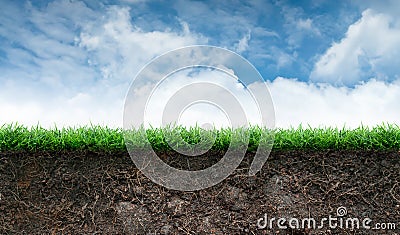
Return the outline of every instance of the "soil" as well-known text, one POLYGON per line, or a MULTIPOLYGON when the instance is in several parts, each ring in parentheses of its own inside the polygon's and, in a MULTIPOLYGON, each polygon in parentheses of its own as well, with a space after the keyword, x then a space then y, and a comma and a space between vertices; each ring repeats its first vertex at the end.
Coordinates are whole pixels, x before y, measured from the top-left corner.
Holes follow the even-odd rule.
MULTIPOLYGON (((253 154, 249 153, 239 168, 225 180, 213 187, 198 191, 188 192, 169 190, 152 182, 138 171, 126 152, 114 153, 87 152, 38 152, 34 153, 18 152, 0 152, 0 234, 7 234, 400 234, 400 153, 396 151, 386 152, 364 151, 286 152, 273 152, 261 171, 254 176, 248 176, 247 170, 253 154), (313 218, 320 228, 301 227, 303 218, 313 218), (332 227, 323 219, 331 217, 332 227), (362 227, 363 220, 372 228, 362 227), (360 223, 358 229, 353 219, 357 219, 360 223)), ((191 161, 189 166, 191 170, 203 167, 219 159, 223 153, 210 153, 201 159, 191 161)), ((161 157, 172 165, 184 167, 188 160, 164 153, 161 157)))

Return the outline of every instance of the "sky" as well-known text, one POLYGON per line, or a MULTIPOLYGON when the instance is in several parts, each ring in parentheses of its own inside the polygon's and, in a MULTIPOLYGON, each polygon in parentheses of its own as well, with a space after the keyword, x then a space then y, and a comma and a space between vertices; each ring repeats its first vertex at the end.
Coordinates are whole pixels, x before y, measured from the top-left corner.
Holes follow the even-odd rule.
MULTIPOLYGON (((276 1, 259 0, 241 1, 210 1, 96 0, 12 1, 0 0, 0 123, 17 123, 29 126, 40 125, 46 127, 78 126, 93 124, 122 127, 125 98, 134 78, 152 59, 174 49, 194 45, 207 45, 225 48, 242 56, 258 70, 265 81, 255 81, 248 85, 261 92, 267 92, 261 88, 266 85, 274 103, 276 126, 284 128, 302 126, 323 127, 356 127, 362 125, 372 126, 383 123, 400 123, 400 2, 396 0, 375 1, 371 0, 337 1, 324 0, 276 1)), ((182 115, 182 123, 209 122, 220 125, 227 122, 226 115, 215 107, 207 107, 198 105, 182 115)), ((168 99, 168 91, 179 90, 190 71, 164 82, 157 94, 149 104, 159 104, 168 99)), ((149 112, 149 124, 159 125, 158 114, 149 112)), ((209 70, 199 73, 198 79, 210 79, 209 70)), ((241 98, 243 90, 237 89, 230 92, 241 98)), ((244 107, 252 107, 251 100, 243 99, 244 107)), ((228 87, 232 80, 227 78, 220 83, 228 87)), ((213 80, 225 76, 215 72, 213 80)), ((208 95, 205 89, 198 92, 208 95)))

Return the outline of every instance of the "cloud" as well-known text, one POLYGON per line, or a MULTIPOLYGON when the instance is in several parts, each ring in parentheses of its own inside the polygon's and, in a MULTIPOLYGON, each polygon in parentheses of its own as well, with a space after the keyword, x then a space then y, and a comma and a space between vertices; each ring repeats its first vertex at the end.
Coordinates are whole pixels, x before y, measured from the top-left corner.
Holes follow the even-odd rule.
POLYGON ((328 84, 318 84, 302 82, 295 79, 278 78, 268 83, 273 99, 276 111, 276 122, 278 127, 287 127, 291 126, 296 127, 301 124, 315 127, 324 126, 342 127, 344 126, 354 128, 362 125, 375 126, 384 122, 395 123, 399 123, 400 119, 400 104, 398 101, 400 98, 400 80, 390 83, 386 83, 382 81, 371 80, 363 84, 358 85, 353 88, 343 86, 339 87, 328 84))
MULTIPOLYGON (((284 128, 295 127, 299 125, 317 127, 347 127, 354 128, 361 125, 374 126, 383 122, 400 123, 400 82, 386 83, 382 81, 372 80, 353 88, 332 86, 328 84, 317 84, 303 82, 296 80, 281 77, 267 83, 274 102, 276 117, 276 126, 284 128)), ((93 96, 91 92, 85 93, 79 93, 67 99, 59 97, 53 102, 46 103, 33 101, 25 101, 21 103, 14 102, 0 98, 0 107, 2 107, 2 114, 0 121, 8 123, 17 121, 22 124, 29 125, 36 125, 40 120, 40 124, 46 127, 59 126, 71 126, 91 123, 105 125, 112 127, 122 127, 122 110, 124 101, 119 92, 112 94, 108 91, 95 89, 99 94, 93 96)), ((194 81, 187 77, 178 77, 175 79, 166 81, 152 97, 148 104, 146 123, 150 123, 154 126, 159 126, 162 122, 162 110, 175 92, 184 86, 194 81)), ((217 126, 227 126, 227 119, 223 112, 210 106, 194 106, 187 109, 181 116, 180 124, 189 126, 198 123, 213 123, 217 126)), ((223 77, 217 78, 213 81, 227 88, 237 97, 243 107, 250 107, 247 114, 252 124, 259 123, 254 106, 254 101, 250 99, 244 89, 223 77)), ((202 94, 206 99, 217 95, 206 89, 194 91, 191 95, 202 94)), ((258 82, 248 85, 253 87, 258 92, 266 92, 258 82)), ((146 86, 136 88, 137 90, 146 89, 146 86)), ((222 97, 225 103, 233 104, 222 97)), ((205 73, 203 77, 208 77, 205 73)))
POLYGON ((26 125, 35 125, 39 122, 42 126, 49 127, 55 124, 60 126, 89 124, 90 122, 109 125, 113 127, 120 126, 122 122, 123 100, 131 81, 139 70, 151 59, 160 54, 178 47, 206 42, 206 37, 190 32, 188 26, 182 21, 182 29, 159 31, 147 31, 137 26, 131 20, 129 8, 114 6, 100 8, 94 11, 81 2, 59 0, 47 4, 43 7, 38 7, 28 3, 23 7, 11 4, 7 6, 6 15, 0 15, 0 20, 6 24, 0 24, 0 40, 2 40, 2 50, 6 57, 6 63, 0 65, 2 72, 0 76, 0 105, 2 114, 0 118, 1 123, 19 122, 26 125))
POLYGON ((142 3, 148 1, 146 0, 120 0, 121 2, 133 4, 142 3))
MULTIPOLYGON (((50 3, 46 7, 40 8, 32 6, 29 2, 22 7, 12 4, 3 4, 6 8, 4 15, 0 13, 0 22, 5 22, 0 27, 0 37, 2 40, 2 50, 5 56, 4 63, 0 64, 1 71, 0 80, 4 83, 8 84, 13 83, 17 87, 22 87, 30 90, 33 94, 33 89, 41 88, 34 92, 45 93, 50 96, 63 94, 68 95, 70 89, 86 88, 87 84, 94 80, 95 72, 86 66, 86 61, 87 56, 85 52, 75 44, 75 32, 85 25, 88 21, 95 20, 95 13, 85 6, 82 2, 59 1, 50 3), (69 88, 60 90, 62 87, 69 88)), ((42 96, 41 93, 36 96, 42 96)))
POLYGON ((39 102, 36 100, 26 100, 23 102, 11 101, 9 96, 5 100, 3 95, 0 99, 0 105, 2 114, 0 118, 0 123, 17 123, 29 126, 34 126, 38 124, 43 127, 47 128, 51 128, 55 126, 59 127, 78 126, 87 125, 91 123, 102 125, 107 125, 111 127, 120 127, 122 122, 121 113, 121 107, 123 107, 123 99, 117 99, 109 94, 105 94, 104 98, 94 96, 87 93, 79 93, 71 97, 52 97, 52 102, 39 102))
POLYGON ((131 23, 130 19, 129 8, 125 7, 111 7, 107 10, 106 19, 101 25, 94 25, 81 32, 79 40, 79 45, 90 52, 90 62, 101 70, 102 78, 113 83, 124 81, 127 82, 149 61, 160 54, 180 47, 194 44, 205 43, 206 39, 200 35, 191 33, 188 26, 185 22, 181 21, 182 28, 182 32, 169 32, 155 31, 147 32, 131 23))
POLYGON ((398 1, 396 0, 383 0, 379 1, 371 0, 355 0, 353 3, 359 6, 363 10, 367 9, 371 9, 377 12, 388 14, 394 17, 398 17, 398 13, 400 10, 400 5, 398 1))
POLYGON ((320 35, 320 31, 316 28, 313 25, 313 20, 309 18, 305 19, 299 19, 296 24, 296 28, 299 30, 303 30, 308 31, 317 35, 320 35))
POLYGON ((251 39, 251 35, 250 30, 243 38, 239 40, 239 42, 235 45, 237 53, 241 53, 247 50, 249 45, 248 44, 249 40, 251 39))
POLYGON ((145 123, 154 126, 161 126, 163 118, 167 120, 176 120, 174 116, 179 117, 180 111, 182 118, 178 123, 186 126, 190 126, 207 123, 213 124, 217 127, 236 125, 245 125, 250 122, 254 124, 261 124, 261 118, 258 112, 252 97, 237 80, 237 78, 215 70, 205 69, 198 71, 193 75, 193 69, 187 69, 172 75, 161 82, 153 92, 147 103, 145 123), (237 120, 241 112, 247 113, 247 119, 237 120), (186 110, 182 109, 175 110, 179 107, 186 107, 186 110), (171 106, 165 110, 167 104, 171 106))
POLYGON ((248 54, 269 54, 269 41, 279 38, 279 34, 270 27, 260 23, 260 21, 269 22, 273 20, 272 12, 274 12, 273 5, 267 1, 248 1, 244 2, 236 1, 234 3, 225 1, 210 2, 204 1, 186 1, 178 0, 172 6, 178 17, 186 21, 190 25, 194 32, 201 32, 209 38, 209 43, 213 45, 219 46, 233 50, 239 53, 248 54), (249 44, 251 38, 251 46, 249 44), (255 38, 255 43, 252 42, 255 38))
POLYGON ((302 8, 298 7, 294 7, 286 5, 281 2, 275 3, 281 8, 281 12, 283 16, 285 21, 284 26, 288 35, 286 40, 288 45, 293 48, 299 48, 305 38, 309 38, 315 36, 321 36, 320 30, 315 26, 312 19, 308 18, 304 18, 304 12, 302 8))
MULTIPOLYGON (((369 81, 351 88, 343 86, 339 87, 324 83, 317 84, 303 82, 293 79, 278 77, 273 81, 267 82, 275 107, 275 118, 276 126, 283 128, 298 127, 299 125, 315 127, 339 127, 355 128, 361 125, 374 126, 384 123, 400 123, 400 80, 390 83, 374 80, 369 81)), ((232 80, 217 74, 210 76, 210 72, 206 71, 194 80, 182 73, 165 81, 155 91, 149 101, 145 121, 153 126, 161 126, 164 108, 180 90, 188 89, 185 85, 200 81, 206 81, 218 84, 229 90, 246 112, 248 119, 253 124, 261 124, 257 111, 256 103, 252 100, 247 91, 232 80)), ((183 113, 182 118, 178 123, 188 126, 210 122, 217 126, 229 126, 228 120, 220 110, 207 107, 197 107, 193 109, 188 109, 183 113)), ((217 104, 225 104, 234 105, 234 101, 222 96, 218 99, 218 94, 213 94, 211 89, 190 90, 190 93, 180 99, 176 100, 176 106, 182 106, 177 103, 188 101, 192 96, 203 95, 207 101, 218 100, 217 104)), ((248 85, 258 94, 268 92, 262 83, 257 82, 248 85)), ((165 112, 165 116, 178 115, 183 109, 173 113, 165 112)), ((232 110, 221 110, 226 112, 232 110)))
POLYGON ((316 63, 310 76, 313 81, 327 82, 337 84, 354 85, 362 81, 366 81, 372 78, 389 81, 397 79, 400 74, 399 63, 400 65, 400 49, 399 45, 400 37, 400 23, 399 19, 389 14, 377 12, 371 9, 367 9, 362 13, 362 17, 348 28, 345 37, 338 42, 333 44, 319 59, 316 63))

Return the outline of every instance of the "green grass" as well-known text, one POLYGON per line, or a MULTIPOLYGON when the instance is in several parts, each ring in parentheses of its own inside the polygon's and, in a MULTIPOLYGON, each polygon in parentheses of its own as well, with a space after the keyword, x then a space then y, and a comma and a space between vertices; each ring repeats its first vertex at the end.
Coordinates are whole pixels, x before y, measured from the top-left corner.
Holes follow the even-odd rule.
MULTIPOLYGON (((125 132, 121 129, 113 129, 97 126, 88 126, 75 128, 49 129, 38 127, 29 128, 15 124, 8 124, 0 127, 0 152, 9 151, 53 151, 72 150, 115 151, 126 151, 124 133, 128 138, 131 145, 135 148, 147 148, 145 131, 153 148, 157 151, 171 151, 164 134, 170 131, 173 138, 171 144, 179 145, 183 142, 174 141, 174 135, 178 134, 186 141, 192 145, 204 140, 210 141, 216 138, 213 142, 212 149, 217 150, 226 150, 232 141, 233 146, 242 144, 249 134, 249 141, 248 150, 253 151, 257 149, 262 133, 272 134, 271 131, 254 126, 246 129, 217 129, 206 131, 198 127, 187 129, 180 127, 173 129, 163 128, 141 129, 125 132), (203 133, 203 139, 199 135, 203 133)), ((329 149, 336 150, 400 150, 400 127, 393 124, 383 124, 374 128, 360 127, 355 129, 319 128, 306 128, 278 129, 274 131, 275 139, 273 150, 325 150, 329 149)), ((260 144, 268 144, 264 139, 260 144)))

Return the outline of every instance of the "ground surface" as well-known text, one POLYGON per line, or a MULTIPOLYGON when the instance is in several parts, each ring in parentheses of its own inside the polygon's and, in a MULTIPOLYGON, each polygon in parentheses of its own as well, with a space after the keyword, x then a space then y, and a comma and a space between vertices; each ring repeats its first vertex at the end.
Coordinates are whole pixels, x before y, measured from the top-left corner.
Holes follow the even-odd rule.
MULTIPOLYGON (((169 190, 151 182, 136 169, 127 153, 116 153, 112 154, 88 152, 38 153, 0 153, 0 234, 11 234, 400 234, 400 152, 337 151, 323 152, 273 152, 260 173, 253 177, 246 176, 246 160, 235 173, 218 185, 204 190, 193 192, 184 192, 169 190), (277 221, 281 217, 299 219, 314 218, 320 226, 323 219, 330 216, 337 219, 337 228, 330 227, 326 221, 320 229, 306 229, 294 230, 278 228, 277 221), (360 225, 359 229, 346 229, 345 221, 341 227, 338 221, 356 217, 361 223, 364 218, 369 218, 373 221, 367 224, 373 227, 387 227, 387 229, 368 230, 360 225), (257 225, 257 221, 266 216, 268 221, 272 221, 272 229, 268 226, 262 230, 257 225), (337 213, 338 207, 342 207, 339 213, 347 211, 341 218, 337 213)), ((167 155, 162 155, 166 162, 174 160, 174 165, 184 165, 188 159, 179 162, 167 155)), ((210 165, 203 159, 191 162, 191 169, 195 169, 197 165, 210 165)), ((215 154, 208 158, 211 162, 218 158, 215 154)), ((282 222, 282 226, 288 226, 288 222, 282 222)), ((262 219, 259 225, 265 225, 262 219)), ((290 222, 296 226, 294 219, 290 222)))

